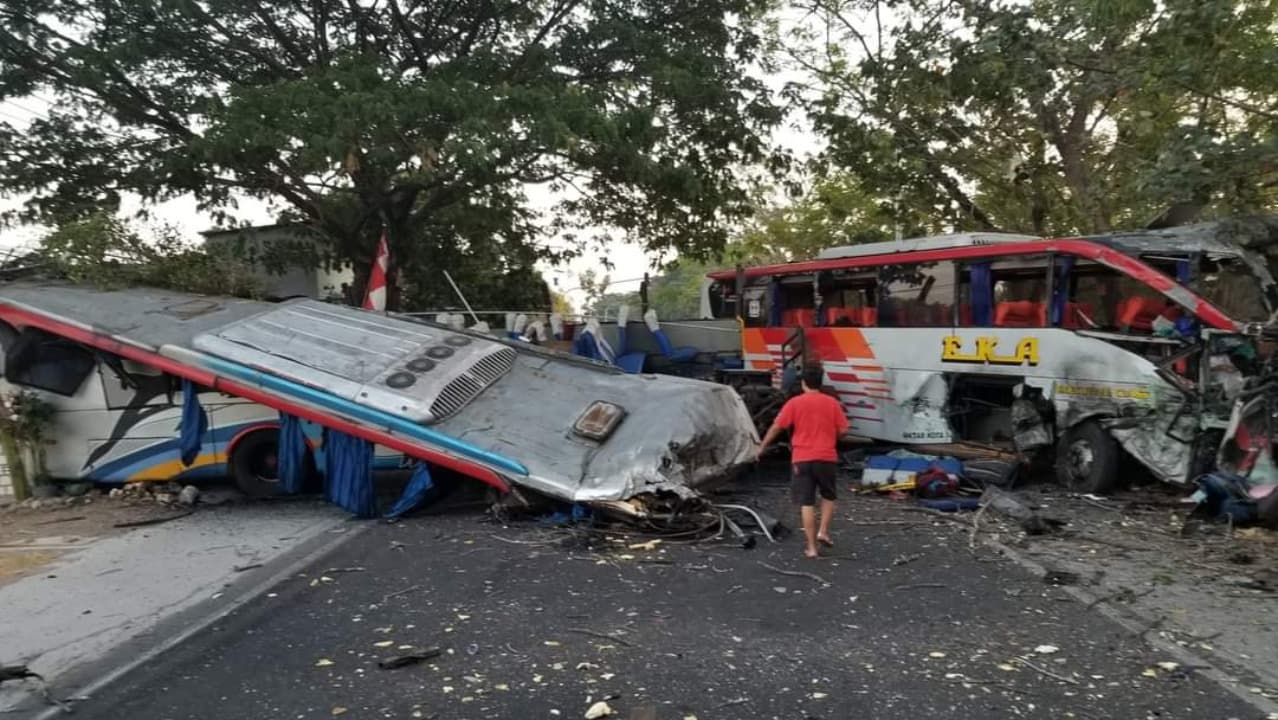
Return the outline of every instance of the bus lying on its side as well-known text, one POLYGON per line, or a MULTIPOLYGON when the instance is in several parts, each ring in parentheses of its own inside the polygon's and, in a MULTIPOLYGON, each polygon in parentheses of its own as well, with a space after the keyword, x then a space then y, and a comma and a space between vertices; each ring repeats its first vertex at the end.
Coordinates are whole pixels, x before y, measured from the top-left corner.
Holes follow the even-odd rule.
POLYGON ((517 486, 567 501, 619 505, 638 497, 682 498, 752 459, 757 436, 742 402, 730 388, 681 378, 627 375, 603 365, 427 323, 308 300, 274 304, 146 289, 103 291, 68 284, 24 281, 0 286, 0 333, 6 389, 24 388, 53 403, 56 412, 48 468, 56 478, 126 481, 221 473, 229 467, 247 490, 269 491, 278 414, 283 412, 312 423, 310 438, 317 470, 324 470, 320 426, 375 442, 383 462, 396 463, 396 453, 484 481, 504 491, 517 486), (182 379, 194 383, 210 419, 195 462, 188 468, 177 459, 182 379))
POLYGON ((1060 480, 1082 491, 1105 491, 1117 482, 1120 447, 1164 481, 1186 484, 1213 464, 1236 397, 1246 377, 1258 370, 1259 328, 1278 308, 1278 290, 1260 251, 1274 239, 1269 223, 1240 221, 1082 238, 1043 240, 1026 236, 990 234, 957 235, 829 249, 816 260, 712 273, 703 304, 716 316, 741 318, 744 376, 760 384, 776 383, 787 366, 818 361, 845 408, 853 433, 894 442, 1011 441, 1024 453, 1053 453, 1060 480))

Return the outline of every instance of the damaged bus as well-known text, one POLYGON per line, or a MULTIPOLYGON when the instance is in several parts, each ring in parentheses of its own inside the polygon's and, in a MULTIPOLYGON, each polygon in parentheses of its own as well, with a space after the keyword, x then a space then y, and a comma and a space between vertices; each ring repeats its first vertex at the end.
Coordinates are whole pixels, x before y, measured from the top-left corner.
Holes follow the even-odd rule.
MULTIPOLYGON (((504 492, 522 488, 560 500, 609 507, 621 512, 658 511, 658 497, 677 502, 694 496, 699 487, 752 460, 757 435, 741 400, 731 389, 710 383, 670 377, 628 375, 600 364, 482 335, 405 318, 308 300, 277 304, 139 288, 106 291, 59 282, 15 281, 0 287, 0 333, 6 386, 35 392, 55 407, 49 470, 56 478, 109 480, 171 479, 183 472, 213 474, 244 466, 251 481, 269 463, 280 413, 375 444, 384 457, 396 453, 482 481, 504 492), (209 414, 193 464, 177 460, 181 422, 179 380, 188 382, 209 414)), ((323 445, 313 431, 310 444, 316 464, 322 464, 323 445)))
POLYGON ((1262 251, 1276 233, 1263 221, 1234 221, 1101 236, 1045 240, 1023 235, 968 234, 832 248, 814 260, 712 273, 703 302, 714 317, 737 317, 742 325, 744 395, 756 405, 789 367, 818 361, 845 409, 853 433, 888 442, 937 444, 964 441, 1010 444, 1026 456, 1051 457, 1061 482, 1080 491, 1102 492, 1115 486, 1124 453, 1164 481, 1188 484, 1214 463, 1235 397, 1257 366, 1259 326, 1273 315, 1276 289, 1262 251))

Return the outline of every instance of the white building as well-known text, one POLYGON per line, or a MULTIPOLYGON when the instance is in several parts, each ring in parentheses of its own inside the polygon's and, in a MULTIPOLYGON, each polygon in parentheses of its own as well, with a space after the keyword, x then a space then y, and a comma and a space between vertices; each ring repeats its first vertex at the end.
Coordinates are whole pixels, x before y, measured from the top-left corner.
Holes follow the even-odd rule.
MULTIPOLYGON (((230 247, 237 249, 252 266, 266 297, 278 299, 300 296, 322 299, 340 298, 343 285, 353 283, 354 273, 350 267, 329 268, 288 264, 282 273, 271 272, 264 261, 275 251, 286 257, 293 254, 285 250, 291 245, 302 250, 308 243, 316 242, 315 231, 303 223, 284 223, 278 224, 221 230, 203 231, 206 250, 230 247)), ((308 254, 300 251, 297 255, 308 254)))

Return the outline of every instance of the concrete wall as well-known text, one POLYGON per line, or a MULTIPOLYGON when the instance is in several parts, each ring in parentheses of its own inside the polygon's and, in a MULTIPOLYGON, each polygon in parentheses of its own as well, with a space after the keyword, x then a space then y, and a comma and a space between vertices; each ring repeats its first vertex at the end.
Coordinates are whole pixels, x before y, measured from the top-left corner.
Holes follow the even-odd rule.
MULTIPOLYGON (((341 283, 353 283, 354 274, 350 268, 331 270, 315 267, 289 267, 281 274, 270 273, 260 262, 254 265, 254 274, 267 297, 304 296, 321 299, 340 294, 341 283)), ((222 231, 212 231, 205 233, 205 247, 211 250, 220 246, 242 246, 247 254, 260 258, 265 254, 272 243, 306 241, 311 232, 307 227, 299 225, 274 225, 222 231)))

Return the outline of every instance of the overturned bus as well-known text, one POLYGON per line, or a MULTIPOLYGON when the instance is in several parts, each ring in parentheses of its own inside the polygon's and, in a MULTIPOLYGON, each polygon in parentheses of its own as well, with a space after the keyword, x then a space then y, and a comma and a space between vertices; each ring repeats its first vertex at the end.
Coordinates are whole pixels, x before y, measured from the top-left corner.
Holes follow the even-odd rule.
MULTIPOLYGON (((729 388, 681 378, 627 375, 600 364, 424 322, 308 300, 275 304, 147 289, 100 290, 62 283, 19 281, 0 286, 0 329, 6 389, 33 392, 54 406, 53 447, 47 468, 50 476, 116 482, 230 473, 255 495, 270 487, 280 416, 286 415, 377 444, 384 456, 397 453, 470 476, 505 491, 517 486, 569 502, 622 505, 638 497, 683 498, 752 459, 757 436, 740 398, 729 388), (209 416, 188 463, 179 460, 181 381, 194 390, 209 416)), ((324 472, 324 446, 317 431, 308 433, 315 469, 324 472)))
POLYGON ((1278 293, 1266 259, 1269 248, 1278 248, 1278 224, 1272 219, 1248 219, 1100 236, 1049 240, 991 233, 944 236, 828 249, 814 260, 712 273, 703 303, 712 316, 741 318, 743 367, 737 382, 748 399, 763 398, 791 366, 820 362, 857 435, 899 443, 1006 442, 1025 454, 1052 458, 1061 481, 1079 490, 1101 492, 1116 484, 1123 451, 1166 482, 1189 483, 1214 464, 1233 404, 1248 377, 1258 372, 1263 345, 1259 331, 1278 306, 1278 293))

